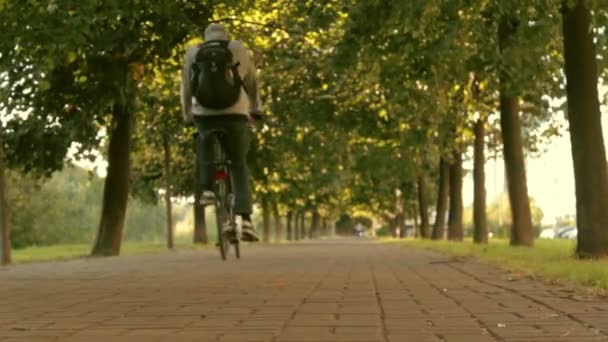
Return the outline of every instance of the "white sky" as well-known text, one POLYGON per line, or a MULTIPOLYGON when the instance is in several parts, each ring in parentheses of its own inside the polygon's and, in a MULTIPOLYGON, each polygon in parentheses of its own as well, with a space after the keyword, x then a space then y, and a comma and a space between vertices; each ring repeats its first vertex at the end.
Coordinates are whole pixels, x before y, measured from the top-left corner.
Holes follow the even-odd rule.
MULTIPOLYGON (((576 203, 573 166, 569 132, 564 132, 563 136, 553 138, 546 151, 540 158, 526 160, 527 181, 529 196, 535 199, 537 204, 544 212, 543 224, 553 224, 558 216, 576 215, 576 203)), ((488 203, 492 202, 496 196, 505 190, 504 161, 499 158, 496 162, 492 160, 486 163, 486 187, 488 203)), ((463 184, 464 188, 463 197, 465 206, 471 205, 473 201, 473 182, 472 173, 465 177, 463 184)), ((602 125, 605 147, 608 140, 608 107, 602 106, 602 125)), ((608 95, 608 85, 600 88, 601 98, 608 95)), ((469 161, 463 166, 467 169, 472 170, 472 161, 469 161)), ((564 127, 568 127, 568 122, 564 119, 564 127)), ((564 115, 560 113, 555 115, 564 115)))
MULTIPOLYGON (((529 196, 533 198, 544 213, 543 224, 553 224, 556 217, 568 214, 575 214, 576 210, 575 203, 575 193, 573 167, 570 146, 569 134, 567 133, 560 137, 554 138, 548 146, 548 151, 539 158, 526 160, 527 179, 529 196)), ((491 160, 486 163, 486 187, 488 203, 492 202, 497 195, 505 191, 504 161, 500 158, 496 160, 491 160)), ((465 206, 471 205, 473 201, 473 179, 470 172, 465 178, 463 184, 464 188, 463 197, 465 206)), ((465 163, 464 167, 470 170, 472 169, 472 161, 465 163)), ((604 120, 603 127, 608 127, 608 120, 604 120)), ((605 142, 607 137, 604 132, 605 142)))

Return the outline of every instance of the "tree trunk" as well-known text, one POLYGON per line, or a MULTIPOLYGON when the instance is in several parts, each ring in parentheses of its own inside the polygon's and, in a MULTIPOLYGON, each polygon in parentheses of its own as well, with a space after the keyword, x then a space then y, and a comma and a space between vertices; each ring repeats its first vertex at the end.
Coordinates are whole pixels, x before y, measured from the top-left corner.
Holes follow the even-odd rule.
POLYGON ((464 237, 463 228, 463 208, 462 189, 463 185, 462 174, 462 153, 458 152, 454 152, 454 159, 450 166, 450 187, 449 211, 448 230, 448 239, 454 241, 462 241, 464 237))
POLYGON ((405 236, 406 225, 405 224, 405 216, 403 211, 397 215, 397 221, 398 237, 400 238, 404 238, 405 236))
POLYGON ((205 207, 200 203, 200 192, 199 195, 195 196, 195 202, 193 207, 194 215, 194 235, 193 242, 196 244, 201 244, 205 245, 208 244, 208 237, 206 223, 206 218, 205 207))
POLYGON ((563 5, 563 21, 565 64, 565 71, 567 82, 568 115, 575 180, 577 205, 577 225, 578 231, 576 252, 579 257, 588 258, 608 257, 608 176, 605 147, 603 137, 598 91, 598 74, 596 56, 596 50, 591 29, 591 13, 584 0, 578 0, 574 7, 568 7, 566 0, 563 5))
MULTIPOLYGON (((519 99, 508 91, 508 75, 503 71, 500 76, 500 107, 501 117, 500 122, 503 141, 503 150, 511 210, 512 222, 510 244, 521 246, 532 246, 534 242, 527 185, 519 111, 519 99)), ((502 19, 499 26, 499 44, 502 52, 511 45, 513 37, 517 29, 517 24, 507 18, 502 19)))
POLYGON ((308 236, 306 226, 305 224, 306 220, 306 211, 302 211, 300 219, 300 239, 306 239, 308 236))
POLYGON ((475 134, 474 151, 474 206, 473 210, 474 222, 474 242, 484 244, 488 242, 488 233, 486 207, 485 168, 485 119, 479 119, 475 124, 474 130, 475 134))
POLYGON ((287 213, 286 221, 287 236, 287 240, 290 241, 294 240, 295 238, 294 234, 293 219, 293 211, 289 210, 287 213))
POLYGON ((310 226, 309 237, 310 239, 314 239, 319 238, 320 234, 320 215, 316 209, 313 210, 312 218, 310 226))
POLYGON ((301 239, 301 236, 300 231, 301 233, 300 225, 302 212, 301 211, 297 211, 295 215, 294 222, 294 240, 296 240, 297 241, 301 239))
POLYGON ((417 204, 415 201, 412 206, 412 210, 413 216, 412 214, 413 220, 413 236, 414 238, 418 238, 420 235, 420 228, 418 218, 418 209, 417 204))
MULTIPOLYGON (((205 207, 200 203, 201 199, 200 172, 200 167, 198 159, 195 162, 195 174, 193 178, 194 182, 194 203, 193 207, 194 227, 194 233, 193 242, 196 244, 208 244, 208 236, 206 222, 206 218, 205 207)), ((194 138, 195 156, 199 156, 196 149, 199 148, 197 141, 198 138, 196 134, 192 137, 194 138)))
POLYGON ((418 200, 418 207, 420 218, 420 231, 422 238, 427 239, 431 237, 431 233, 429 221, 428 207, 427 204, 428 203, 426 189, 425 179, 424 175, 420 175, 417 180, 418 200))
POLYGON ((6 265, 11 263, 11 223, 11 214, 7 196, 6 167, 4 155, 3 141, 1 138, 3 132, 0 130, 0 226, 0 265, 6 265))
POLYGON ((127 104, 115 103, 112 109, 112 123, 109 135, 108 163, 107 176, 105 181, 100 222, 92 254, 102 256, 119 255, 120 251, 129 192, 130 154, 132 142, 132 133, 134 122, 134 116, 127 104))
POLYGON ((268 197, 269 196, 263 196, 262 200, 263 220, 263 242, 268 243, 271 241, 271 225, 270 221, 271 209, 270 201, 268 197))
POLYGON ((163 137, 164 163, 165 183, 165 195, 166 215, 167 237, 167 249, 174 249, 174 238, 173 225, 172 210, 171 195, 172 195, 171 188, 171 165, 170 146, 168 136, 165 134, 163 137))
POLYGON ((276 241, 280 241, 285 238, 284 237, 284 228, 283 223, 280 216, 278 205, 276 202, 273 202, 274 228, 275 226, 275 239, 276 241))
POLYGON ((439 182, 437 199, 436 214, 435 223, 433 228, 432 237, 433 240, 439 240, 444 238, 445 232, 445 216, 447 208, 448 201, 449 179, 449 163, 441 156, 439 166, 439 182))

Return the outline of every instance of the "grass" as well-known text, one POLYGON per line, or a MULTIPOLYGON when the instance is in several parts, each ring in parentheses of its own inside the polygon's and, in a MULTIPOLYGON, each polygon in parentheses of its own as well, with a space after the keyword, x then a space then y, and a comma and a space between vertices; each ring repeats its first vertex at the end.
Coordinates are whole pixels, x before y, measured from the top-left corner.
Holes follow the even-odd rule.
POLYGON ((420 248, 461 256, 472 256, 484 261, 499 265, 513 271, 517 271, 529 276, 539 276, 548 280, 560 282, 572 283, 591 287, 601 293, 608 293, 608 260, 579 260, 574 257, 575 241, 569 240, 536 240, 534 248, 518 247, 510 247, 507 240, 494 239, 487 245, 476 245, 470 240, 460 243, 445 241, 411 240, 397 241, 405 246, 420 248))
MULTIPOLYGON (((36 246, 19 249, 12 251, 12 258, 14 263, 69 260, 84 257, 89 255, 92 247, 90 244, 64 244, 66 245, 43 246, 36 246)), ((167 250, 165 243, 138 243, 128 242, 122 244, 121 251, 121 255, 138 255, 162 252, 167 250)), ((191 243, 186 243, 176 242, 175 247, 176 250, 188 250, 208 247, 195 245, 191 243)))

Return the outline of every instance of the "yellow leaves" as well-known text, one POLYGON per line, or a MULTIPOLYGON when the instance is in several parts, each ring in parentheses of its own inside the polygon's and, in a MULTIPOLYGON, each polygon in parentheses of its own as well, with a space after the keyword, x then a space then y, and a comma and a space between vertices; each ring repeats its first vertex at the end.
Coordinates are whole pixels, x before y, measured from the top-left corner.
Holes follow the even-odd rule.
POLYGON ((203 41, 201 37, 196 37, 187 41, 185 45, 188 46, 201 44, 203 41))
POLYGON ((378 116, 382 119, 386 119, 384 120, 388 119, 388 111, 386 109, 382 109, 378 112, 378 116))
POLYGON ((163 86, 167 84, 166 73, 165 71, 157 67, 156 66, 153 70, 154 78, 154 83, 160 86, 163 86))
POLYGON ((489 84, 489 82, 487 81, 482 81, 484 82, 479 82, 478 87, 479 90, 482 91, 486 90, 488 88, 489 84))
POLYGON ((305 42, 313 48, 318 48, 320 45, 320 36, 323 32, 308 32, 304 38, 305 42))
POLYGON ((281 30, 274 30, 271 35, 272 38, 276 41, 281 41, 290 38, 290 36, 288 32, 281 30))
POLYGON ((296 142, 302 142, 304 139, 304 133, 302 132, 297 132, 296 137, 296 142))
MULTIPOLYGON (((268 186, 268 190, 273 193, 279 193, 287 190, 288 188, 289 187, 285 184, 280 183, 280 180, 277 179, 275 184, 274 182, 272 183, 268 186)), ((278 177, 278 174, 274 173, 275 176, 277 176, 272 178, 276 178, 278 177)))

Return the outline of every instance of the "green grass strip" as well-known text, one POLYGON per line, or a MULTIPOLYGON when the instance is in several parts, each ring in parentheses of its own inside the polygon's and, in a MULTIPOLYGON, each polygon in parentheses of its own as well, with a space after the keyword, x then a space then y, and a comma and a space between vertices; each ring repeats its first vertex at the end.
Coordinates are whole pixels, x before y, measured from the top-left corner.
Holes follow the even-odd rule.
POLYGON ((470 239, 460 243, 447 241, 436 241, 408 239, 406 240, 388 240, 392 243, 398 243, 404 246, 419 248, 461 256, 471 256, 476 257, 483 261, 489 262, 506 268, 512 271, 518 271, 531 276, 539 276, 549 280, 570 282, 575 284, 593 287, 594 289, 604 291, 608 290, 608 260, 579 260, 574 257, 575 241, 569 240, 537 240, 533 248, 521 247, 510 247, 507 240, 492 239, 488 245, 476 245, 470 239))
MULTIPOLYGON (((64 244, 66 245, 43 246, 35 246, 22 249, 13 250, 12 257, 14 263, 36 262, 47 261, 57 261, 74 259, 89 256, 92 248, 91 244, 64 244)), ((168 250, 165 243, 123 243, 121 247, 121 255, 137 255, 164 252, 168 250)), ((189 250, 203 248, 210 248, 207 246, 200 246, 189 243, 176 243, 175 250, 189 250)))

